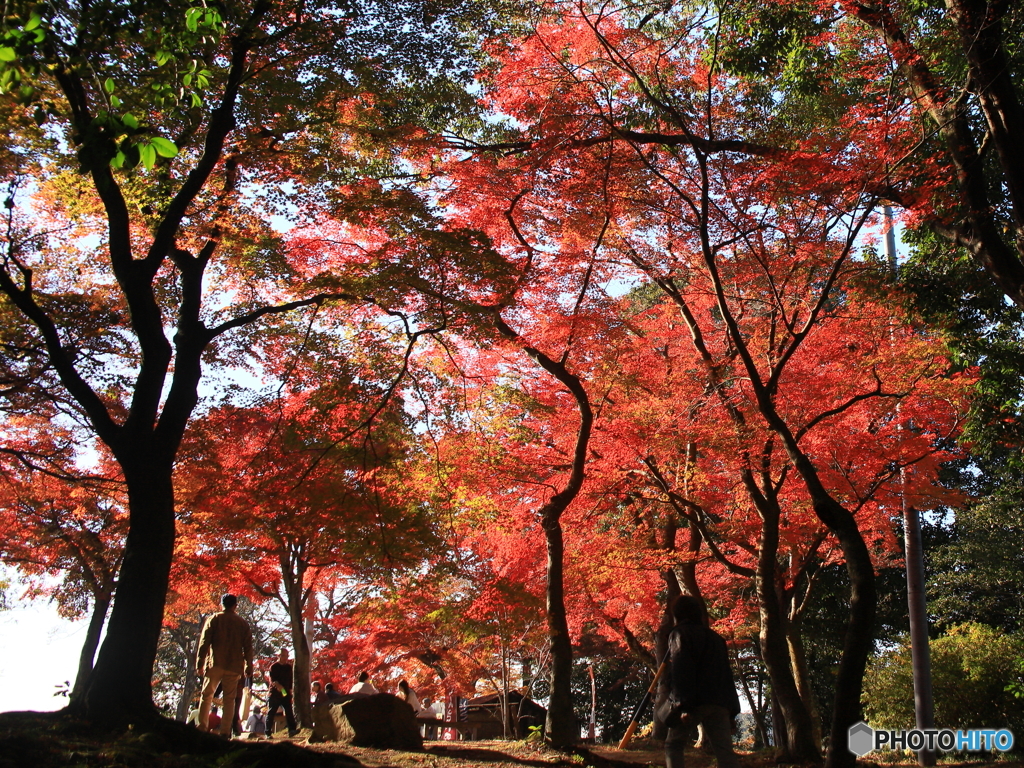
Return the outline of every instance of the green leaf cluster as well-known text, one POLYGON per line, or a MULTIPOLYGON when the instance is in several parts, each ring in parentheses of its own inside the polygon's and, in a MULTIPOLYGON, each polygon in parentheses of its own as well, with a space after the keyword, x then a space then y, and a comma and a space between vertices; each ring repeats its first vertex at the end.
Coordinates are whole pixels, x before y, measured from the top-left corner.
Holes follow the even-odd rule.
MULTIPOLYGON (((811 683, 823 722, 830 721, 835 698, 836 660, 841 657, 845 638, 845 623, 848 613, 849 578, 843 562, 820 566, 814 573, 815 586, 812 600, 801 619, 800 632, 807 660, 811 683)), ((903 568, 881 568, 877 574, 876 585, 878 597, 875 628, 873 634, 876 648, 892 647, 907 630, 906 576, 903 568)))
POLYGON ((79 134, 80 142, 78 157, 83 171, 90 171, 98 165, 110 164, 114 168, 128 170, 140 165, 148 170, 155 166, 159 158, 171 159, 179 153, 175 142, 161 136, 153 135, 130 111, 120 115, 104 111, 93 118, 86 130, 79 134))
POLYGON ((832 29, 836 20, 810 4, 767 4, 749 0, 717 4, 717 23, 708 33, 706 57, 720 70, 744 78, 746 91, 736 96, 743 101, 752 119, 751 130, 759 130, 775 144, 785 144, 787 139, 797 138, 826 124, 835 124, 845 113, 847 105, 862 88, 862 83, 852 76, 846 63, 847 53, 835 44, 823 44, 818 36, 832 29))
POLYGON ((976 496, 994 494, 1006 483, 1012 489, 1024 466, 1020 446, 1024 445, 1024 351, 1020 341, 1024 312, 1007 301, 988 275, 963 251, 951 248, 935 234, 923 228, 906 233, 904 240, 912 247, 911 257, 900 269, 899 283, 911 296, 914 311, 929 325, 943 329, 952 360, 963 369, 976 368, 979 375, 962 441, 973 453, 970 461, 959 464, 960 478, 950 479, 976 496))
POLYGON ((592 671, 597 692, 596 725, 604 743, 617 743, 625 733, 632 715, 632 710, 643 697, 650 684, 651 673, 620 647, 602 637, 595 631, 588 631, 581 636, 579 643, 580 658, 573 666, 571 681, 575 714, 579 723, 587 723, 590 717, 591 701, 590 669, 592 671))
MULTIPOLYGON (((946 634, 930 642, 936 727, 953 729, 988 728, 1008 728, 1015 733, 1024 733, 1024 711, 1007 686, 1024 684, 1019 662, 1024 654, 1024 637, 1011 635, 981 624, 969 623, 951 627, 946 634)), ((870 664, 864 682, 863 705, 868 722, 874 727, 894 729, 910 729, 915 723, 910 641, 905 638, 899 645, 876 656, 870 664)))
POLYGON ((43 125, 49 117, 56 114, 56 108, 53 102, 42 98, 35 82, 43 68, 37 54, 45 46, 50 30, 46 19, 47 7, 42 5, 33 5, 4 18, 0 40, 0 95, 9 95, 17 104, 32 107, 32 116, 37 125, 43 125))
POLYGON ((941 628, 966 622, 978 622, 1009 632, 1024 632, 1024 596, 1021 592, 1021 585, 1024 581, 1024 553, 1019 544, 1024 534, 1024 489, 1004 488, 1002 493, 984 499, 957 511, 955 520, 946 532, 946 540, 928 551, 928 583, 929 611, 936 625, 941 628))
POLYGON ((203 108, 205 93, 213 87, 217 76, 212 62, 227 29, 218 8, 173 3, 169 9, 165 4, 100 2, 81 8, 60 3, 31 7, 6 17, 0 42, 0 92, 31 108, 34 121, 41 126, 52 118, 70 118, 74 124, 71 139, 76 146, 81 169, 86 172, 107 164, 125 171, 140 165, 149 170, 161 159, 177 156, 177 146, 170 137, 188 111, 203 108), (80 93, 80 104, 57 107, 54 85, 80 93))

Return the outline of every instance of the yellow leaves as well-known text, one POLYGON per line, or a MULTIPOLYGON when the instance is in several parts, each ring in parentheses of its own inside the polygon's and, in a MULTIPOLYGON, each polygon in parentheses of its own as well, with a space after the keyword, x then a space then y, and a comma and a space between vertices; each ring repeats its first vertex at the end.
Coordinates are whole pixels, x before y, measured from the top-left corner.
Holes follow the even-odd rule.
POLYGON ((100 218, 104 213, 101 201, 90 181, 80 174, 69 171, 62 171, 47 177, 40 182, 37 198, 41 204, 40 213, 47 217, 56 220, 63 216, 77 224, 91 223, 98 231, 101 227, 100 218))

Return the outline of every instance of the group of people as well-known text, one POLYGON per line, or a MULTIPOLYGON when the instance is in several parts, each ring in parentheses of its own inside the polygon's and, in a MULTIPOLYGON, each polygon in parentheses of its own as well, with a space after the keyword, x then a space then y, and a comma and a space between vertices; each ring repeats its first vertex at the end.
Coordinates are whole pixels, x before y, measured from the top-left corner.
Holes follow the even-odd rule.
MULTIPOLYGON (((737 762, 732 747, 733 722, 740 709, 724 639, 709 627, 700 600, 685 595, 676 599, 672 609, 676 624, 669 636, 670 690, 668 701, 659 714, 669 727, 665 745, 667 768, 683 768, 683 748, 691 739, 697 724, 701 725, 714 751, 720 768, 736 768, 737 762)), ((223 611, 209 618, 202 632, 197 657, 196 671, 203 683, 200 706, 195 714, 196 725, 202 730, 216 731, 229 738, 239 715, 238 699, 251 685, 253 671, 253 645, 249 624, 236 613, 237 597, 228 593, 222 597, 223 611), (218 690, 223 692, 223 716, 218 717, 212 702, 218 690)), ((282 648, 277 659, 266 672, 269 688, 266 717, 257 704, 247 719, 246 730, 252 735, 272 735, 276 713, 283 711, 291 736, 297 732, 292 705, 293 670, 287 649, 282 648)), ((405 679, 399 682, 398 696, 411 705, 417 716, 431 716, 437 710, 422 702, 405 679)), ((345 698, 335 690, 333 684, 312 683, 313 704, 345 698)), ((350 690, 349 695, 371 695, 379 692, 364 671, 350 690)))
MULTIPOLYGON (((350 689, 347 696, 339 692, 331 682, 324 684, 320 681, 313 681, 311 685, 312 703, 343 701, 354 696, 362 696, 371 695, 381 692, 371 681, 368 673, 363 670, 358 677, 356 682, 350 689)), ((397 697, 410 704, 417 716, 428 717, 440 716, 442 712, 436 705, 432 705, 429 699, 425 699, 421 702, 418 696, 405 679, 398 683, 397 697)))
MULTIPOLYGON (((188 718, 201 730, 218 733, 226 738, 241 731, 240 714, 241 700, 251 688, 254 669, 252 635, 248 623, 236 613, 237 597, 227 593, 222 599, 223 611, 210 617, 203 628, 197 653, 196 672, 202 683, 200 704, 188 718), (219 691, 222 697, 223 715, 219 715, 213 701, 219 691)), ((245 723, 245 730, 252 736, 273 736, 275 718, 279 711, 284 713, 291 737, 298 732, 292 707, 293 668, 286 648, 282 648, 277 658, 265 673, 269 688, 266 715, 259 704, 254 706, 245 723)))
MULTIPOLYGON (((189 721, 201 729, 227 737, 242 731, 241 718, 242 700, 251 690, 254 670, 252 637, 249 625, 236 611, 238 598, 230 593, 222 597, 223 610, 208 619, 202 631, 197 653, 196 672, 202 683, 200 703, 189 715, 189 721), (214 701, 220 693, 223 715, 219 714, 214 701)), ((260 705, 254 705, 246 721, 244 730, 252 737, 273 737, 275 718, 282 713, 287 722, 289 737, 298 733, 292 702, 294 676, 288 650, 282 647, 276 659, 264 673, 269 687, 265 715, 260 705)), ((430 716, 438 711, 427 701, 422 704, 406 680, 399 682, 398 696, 408 702, 417 714, 430 716)), ((315 681, 311 684, 312 702, 335 701, 346 698, 332 684, 315 681)), ((371 695, 379 692, 364 670, 349 691, 349 695, 371 695)))
MULTIPOLYGON (((333 684, 329 682, 325 684, 318 680, 311 683, 311 698, 314 705, 325 701, 332 702, 346 700, 346 696, 337 690, 333 684)), ((349 695, 372 695, 379 692, 369 679, 369 675, 365 671, 360 673, 356 683, 350 688, 349 695)))

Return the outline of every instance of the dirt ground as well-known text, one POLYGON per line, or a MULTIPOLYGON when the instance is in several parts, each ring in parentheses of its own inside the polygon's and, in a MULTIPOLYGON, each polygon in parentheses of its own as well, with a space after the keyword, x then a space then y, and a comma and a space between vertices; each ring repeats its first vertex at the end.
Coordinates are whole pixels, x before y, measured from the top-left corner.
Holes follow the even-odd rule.
MULTIPOLYGON (((367 768, 581 768, 588 766, 595 768, 631 768, 635 766, 664 766, 664 754, 660 743, 636 742, 627 750, 620 750, 611 745, 581 746, 576 753, 569 755, 547 749, 541 745, 523 742, 484 741, 470 742, 426 742, 423 754, 358 748, 341 745, 314 745, 312 749, 328 752, 342 752, 356 758, 367 768)), ((885 768, 917 765, 915 756, 892 753, 884 753, 857 762, 864 768, 885 768)), ((940 768, 1024 768, 1024 762, 1008 760, 994 762, 981 760, 971 762, 942 760, 940 768)), ((753 752, 738 750, 741 768, 776 768, 770 751, 753 752)), ((687 768, 715 768, 715 761, 712 755, 695 750, 687 752, 687 768)))
MULTIPOLYGON (((162 721, 147 729, 100 730, 57 713, 0 713, 0 768, 361 768, 565 768, 628 768, 665 765, 660 745, 648 742, 635 742, 629 750, 619 750, 612 746, 581 746, 570 753, 553 751, 538 743, 493 741, 463 742, 426 741, 424 752, 405 752, 352 747, 340 744, 303 745, 301 737, 270 742, 225 741, 172 721, 162 721)), ((912 757, 884 753, 858 763, 865 768, 884 768, 916 765, 912 757)), ((740 768, 775 768, 775 764, 769 751, 740 752, 740 768)), ((941 762, 942 768, 1024 768, 1022 761, 941 762)), ((713 756, 696 751, 687 753, 687 768, 714 768, 713 756)))

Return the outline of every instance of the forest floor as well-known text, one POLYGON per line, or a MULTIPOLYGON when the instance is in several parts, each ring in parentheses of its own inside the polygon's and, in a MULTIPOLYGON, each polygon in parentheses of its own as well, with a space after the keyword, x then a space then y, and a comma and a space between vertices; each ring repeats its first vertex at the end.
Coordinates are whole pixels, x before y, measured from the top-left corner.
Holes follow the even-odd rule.
MULTIPOLYGON (((406 752, 353 747, 340 744, 303 745, 301 738, 254 742, 245 740, 224 741, 181 724, 165 720, 152 729, 100 730, 57 713, 0 713, 0 768, 361 768, 563 768, 633 768, 665 765, 660 745, 637 741, 629 750, 619 750, 612 746, 580 746, 570 754, 551 750, 538 743, 518 741, 426 742, 424 752, 406 752)), ((740 752, 740 768, 775 768, 769 751, 740 752)), ((979 762, 939 762, 943 768, 1024 768, 1024 761, 979 762)), ((899 765, 916 765, 912 758, 883 753, 878 759, 859 762, 866 768, 886 768, 899 765)), ((687 768, 715 768, 713 756, 694 750, 687 754, 687 768)))
MULTIPOLYGON (((636 742, 628 749, 622 751, 611 745, 581 745, 573 754, 565 754, 528 742, 480 741, 476 742, 426 742, 424 753, 413 753, 364 749, 341 745, 314 745, 314 749, 325 751, 338 750, 356 758, 367 768, 638 768, 642 766, 664 766, 664 753, 660 742, 636 742)), ((857 761, 864 768, 891 768, 916 766, 916 756, 891 753, 884 753, 857 761)), ((738 750, 740 768, 777 768, 771 750, 747 751, 738 750)), ((1024 768, 1024 762, 1011 760, 979 761, 940 761, 939 768, 1024 768)), ((688 750, 686 757, 686 768, 717 768, 713 755, 697 750, 688 750)))

